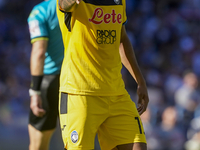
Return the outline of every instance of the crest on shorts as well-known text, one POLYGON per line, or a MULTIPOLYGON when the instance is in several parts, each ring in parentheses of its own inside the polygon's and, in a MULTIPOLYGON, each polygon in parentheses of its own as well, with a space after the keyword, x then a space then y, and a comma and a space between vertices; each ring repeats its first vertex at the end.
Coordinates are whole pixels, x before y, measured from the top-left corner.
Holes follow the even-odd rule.
POLYGON ((120 4, 120 0, 114 0, 114 1, 118 6, 120 4))
POLYGON ((73 130, 75 131, 72 131, 71 136, 71 140, 74 144, 75 143, 78 141, 78 135, 77 131, 73 130))

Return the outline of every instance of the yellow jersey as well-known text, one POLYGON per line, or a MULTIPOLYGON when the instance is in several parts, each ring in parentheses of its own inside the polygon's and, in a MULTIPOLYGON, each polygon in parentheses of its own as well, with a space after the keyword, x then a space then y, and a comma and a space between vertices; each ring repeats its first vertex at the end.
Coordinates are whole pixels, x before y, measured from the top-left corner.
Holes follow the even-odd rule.
POLYGON ((57 0, 57 13, 62 34, 64 46, 65 47, 64 58, 61 70, 60 83, 60 91, 73 94, 86 95, 111 96, 117 95, 121 95, 127 93, 122 77, 121 73, 122 65, 120 57, 119 50, 120 41, 122 25, 126 22, 126 5, 125 0, 82 0, 76 7, 72 12, 64 12, 59 9, 59 5, 57 0))

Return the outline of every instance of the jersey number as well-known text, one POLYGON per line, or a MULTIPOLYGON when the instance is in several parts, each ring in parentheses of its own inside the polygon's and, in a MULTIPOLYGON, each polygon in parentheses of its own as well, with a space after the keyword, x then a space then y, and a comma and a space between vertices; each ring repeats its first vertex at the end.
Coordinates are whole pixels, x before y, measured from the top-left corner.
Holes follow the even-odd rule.
POLYGON ((135 117, 135 120, 137 120, 139 128, 140 134, 142 134, 142 130, 139 118, 137 117, 135 117))

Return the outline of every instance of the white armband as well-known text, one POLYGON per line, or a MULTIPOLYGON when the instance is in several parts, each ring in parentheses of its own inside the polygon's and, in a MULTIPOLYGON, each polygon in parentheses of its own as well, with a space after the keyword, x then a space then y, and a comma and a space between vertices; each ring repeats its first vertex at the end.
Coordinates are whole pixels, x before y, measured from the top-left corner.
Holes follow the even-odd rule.
POLYGON ((36 91, 32 89, 29 89, 29 96, 40 95, 41 95, 41 92, 40 91, 36 91))

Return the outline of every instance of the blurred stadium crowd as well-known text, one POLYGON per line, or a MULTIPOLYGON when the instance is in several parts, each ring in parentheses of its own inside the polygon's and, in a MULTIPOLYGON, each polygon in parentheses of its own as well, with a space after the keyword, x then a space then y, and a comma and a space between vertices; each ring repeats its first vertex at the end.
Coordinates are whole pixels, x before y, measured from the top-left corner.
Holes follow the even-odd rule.
MULTIPOLYGON (((143 123, 148 144, 148 150, 200 150, 200 91, 198 82, 200 77, 200 0, 127 0, 127 13, 128 21, 126 25, 127 31, 134 48, 138 62, 141 68, 147 83, 150 100, 149 107, 146 113, 141 116, 143 123)), ((29 99, 28 92, 30 81, 29 60, 31 48, 28 30, 28 26, 26 20, 33 6, 42 0, 31 0, 27 1, 23 0, 0 0, 0 127, 5 127, 14 123, 19 126, 26 126, 26 118, 29 108, 29 99)), ((126 87, 135 101, 136 99, 136 89, 137 85, 128 72, 123 67, 122 72, 126 87)))

